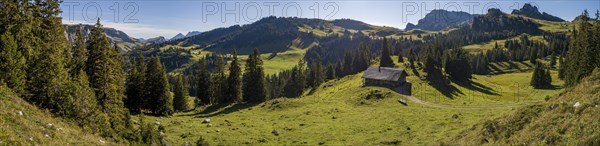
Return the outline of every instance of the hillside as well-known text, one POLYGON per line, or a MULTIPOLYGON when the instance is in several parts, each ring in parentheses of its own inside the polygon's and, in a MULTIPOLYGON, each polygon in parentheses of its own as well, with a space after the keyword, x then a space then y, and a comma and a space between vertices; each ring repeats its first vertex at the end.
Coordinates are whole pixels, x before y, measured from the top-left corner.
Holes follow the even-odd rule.
POLYGON ((433 10, 429 13, 423 18, 418 21, 418 24, 415 25, 411 23, 407 24, 405 29, 408 30, 417 29, 435 31, 439 31, 445 29, 449 27, 453 27, 462 25, 466 25, 472 22, 474 16, 468 13, 460 11, 461 12, 453 11, 448 11, 441 9, 433 10))
MULTIPOLYGON (((514 107, 518 107, 541 101, 545 95, 555 95, 561 89, 547 90, 537 90, 526 87, 515 93, 514 89, 522 86, 527 86, 530 72, 524 72, 490 76, 482 76, 476 75, 472 86, 467 86, 460 84, 451 84, 456 87, 455 92, 436 89, 410 72, 409 80, 413 83, 413 97, 407 97, 387 88, 368 86, 363 86, 361 73, 326 82, 317 89, 306 91, 303 97, 295 98, 280 98, 257 104, 250 104, 246 103, 200 107, 195 110, 176 114, 172 118, 151 117, 150 122, 159 122, 164 126, 167 134, 165 138, 168 143, 178 145, 187 142, 194 142, 201 137, 208 143, 214 145, 315 145, 319 144, 332 145, 434 145, 445 139, 450 135, 457 135, 461 131, 467 130, 471 125, 496 118, 501 115, 514 111, 514 107), (408 107, 399 103, 398 99, 408 100, 408 107), (201 123, 206 119, 210 119, 211 123, 201 123), (519 100, 515 101, 514 95, 518 95, 519 100), (273 134, 273 130, 277 131, 277 135, 273 134), (448 92, 452 97, 445 96, 448 92)), ((559 80, 553 84, 563 84, 559 80)))
POLYGON ((484 144, 489 145, 596 145, 600 144, 600 125, 599 118, 600 108, 598 107, 600 103, 600 73, 600 69, 596 69, 594 73, 575 87, 566 92, 551 98, 546 102, 539 104, 522 107, 511 113, 491 120, 480 123, 468 129, 453 137, 447 139, 444 143, 452 145, 480 145, 484 144))
POLYGON ((87 133, 76 125, 63 119, 52 116, 50 112, 42 110, 35 106, 28 103, 17 96, 4 86, 0 86, 0 122, 1 126, 0 131, 0 145, 120 145, 96 135, 87 133))
POLYGON ((389 36, 403 33, 399 29, 388 27, 375 26, 358 21, 349 19, 342 19, 330 21, 319 19, 296 18, 284 17, 266 17, 253 23, 244 25, 236 25, 223 28, 219 28, 181 39, 169 41, 155 46, 149 46, 152 48, 162 47, 170 45, 184 47, 195 46, 199 49, 206 51, 217 53, 231 53, 233 48, 237 49, 239 54, 245 55, 251 53, 254 48, 259 48, 262 53, 284 52, 296 48, 305 49, 309 49, 312 44, 329 41, 326 37, 337 35, 342 36, 346 36, 358 33, 366 34, 376 36, 389 36))
POLYGON ((316 145, 320 144, 331 145, 432 145, 449 135, 454 135, 471 125, 512 110, 508 108, 475 108, 471 109, 457 108, 436 108, 409 102, 408 107, 398 103, 398 99, 405 99, 407 98, 387 88, 362 86, 361 73, 325 83, 312 93, 308 92, 303 97, 295 98, 281 98, 258 104, 238 104, 200 108, 195 111, 176 114, 170 118, 151 117, 150 122, 160 122, 166 129, 166 142, 175 145, 180 145, 186 142, 194 142, 201 137, 208 143, 212 145, 316 145), (210 124, 201 122, 206 119, 210 119, 210 124), (452 118, 453 114, 459 115, 459 118, 452 118))

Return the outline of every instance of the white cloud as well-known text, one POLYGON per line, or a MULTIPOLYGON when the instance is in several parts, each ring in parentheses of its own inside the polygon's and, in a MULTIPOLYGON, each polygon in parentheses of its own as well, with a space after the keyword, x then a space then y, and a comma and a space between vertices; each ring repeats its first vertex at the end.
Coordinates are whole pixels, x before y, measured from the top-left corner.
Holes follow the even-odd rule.
MULTIPOLYGON (((149 38, 161 36, 173 36, 184 31, 172 29, 168 29, 156 27, 156 26, 137 23, 123 23, 105 22, 101 22, 104 27, 114 28, 116 29, 124 32, 130 36, 136 38, 149 38)), ((64 25, 65 24, 94 24, 85 21, 81 21, 75 20, 76 21, 63 20, 64 25)))

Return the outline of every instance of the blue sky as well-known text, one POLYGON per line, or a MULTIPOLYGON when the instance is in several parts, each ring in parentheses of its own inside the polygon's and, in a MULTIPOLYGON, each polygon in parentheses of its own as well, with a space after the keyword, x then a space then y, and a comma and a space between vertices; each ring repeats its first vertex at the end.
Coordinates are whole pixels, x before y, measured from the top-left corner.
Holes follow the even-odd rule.
POLYGON ((232 0, 221 1, 209 0, 134 0, 127 1, 120 0, 65 0, 61 6, 62 11, 63 23, 74 24, 82 23, 87 24, 93 24, 98 16, 106 27, 119 29, 136 38, 147 38, 159 36, 172 37, 178 33, 185 34, 190 31, 207 31, 221 27, 226 27, 237 24, 248 24, 270 15, 291 17, 316 18, 330 20, 344 18, 353 19, 376 25, 382 25, 400 28, 404 28, 408 22, 415 23, 433 9, 444 9, 452 11, 463 11, 475 14, 484 14, 488 8, 499 8, 503 11, 509 13, 514 9, 519 9, 524 3, 531 3, 539 7, 540 11, 554 15, 569 21, 586 9, 593 15, 600 6, 600 0, 577 0, 573 1, 561 0, 553 0, 513 1, 509 0, 485 1, 454 1, 450 0, 436 1, 432 0, 420 1, 404 1, 382 0, 373 1, 359 0, 330 1, 314 0, 259 1, 251 0, 244 0, 240 1, 232 0))

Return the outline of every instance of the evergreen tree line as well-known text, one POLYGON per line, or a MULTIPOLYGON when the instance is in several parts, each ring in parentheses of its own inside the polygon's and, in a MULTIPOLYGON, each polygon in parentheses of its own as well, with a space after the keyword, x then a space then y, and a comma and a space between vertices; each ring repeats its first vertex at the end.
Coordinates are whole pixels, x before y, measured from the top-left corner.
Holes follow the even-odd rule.
POLYGON ((539 62, 536 62, 536 64, 532 74, 532 78, 530 82, 530 85, 537 89, 546 88, 552 88, 551 81, 552 83, 551 72, 550 74, 550 69, 546 67, 543 63, 539 62))
POLYGON ((173 96, 171 93, 171 89, 168 78, 166 73, 166 69, 161 62, 159 57, 151 57, 147 64, 146 64, 144 56, 140 53, 137 60, 132 60, 132 65, 128 75, 126 92, 127 98, 125 102, 126 107, 133 113, 140 113, 144 110, 148 110, 157 115, 167 116, 174 113, 173 100, 173 96))
POLYGON ((198 63, 198 68, 195 74, 196 94, 197 100, 200 105, 237 103, 241 102, 258 103, 268 100, 264 69, 262 66, 262 61, 259 50, 255 48, 253 52, 246 61, 244 70, 242 70, 240 62, 238 58, 237 51, 234 50, 230 63, 225 62, 225 57, 217 57, 214 69, 209 69, 208 60, 205 58, 200 59, 198 63), (225 73, 225 68, 227 64, 229 64, 228 73, 225 73))
POLYGON ((370 65, 373 57, 366 45, 362 44, 356 49, 349 49, 345 54, 343 60, 337 61, 335 65, 333 64, 324 65, 326 62, 322 60, 319 54, 312 54, 315 56, 315 60, 306 61, 300 60, 296 66, 289 70, 285 70, 274 75, 270 75, 266 77, 267 79, 268 94, 270 98, 290 97, 291 98, 302 96, 306 89, 313 89, 318 87, 324 82, 360 72, 366 70, 370 65))
MULTIPOLYGON (((83 130, 119 141, 127 141, 133 143, 149 143, 143 140, 141 129, 134 127, 129 113, 124 105, 125 94, 125 74, 122 67, 123 61, 117 47, 110 45, 101 25, 98 21, 86 39, 80 30, 76 31, 75 41, 70 45, 67 40, 60 16, 60 1, 54 0, 38 1, 16 0, 12 1, 2 0, 0 4, 0 61, 0 84, 4 84, 13 90, 21 97, 27 101, 42 108, 47 109, 58 116, 75 121, 83 130)), ((157 134, 155 140, 161 139, 157 134)))
POLYGON ((564 61, 566 67, 559 69, 559 73, 562 73, 561 77, 563 77, 566 85, 569 86, 573 86, 579 83, 580 80, 587 76, 596 68, 600 67, 600 45, 600 12, 596 12, 596 19, 590 19, 588 11, 587 10, 582 13, 581 19, 575 22, 576 25, 571 32, 570 39, 570 46, 568 50, 564 61))

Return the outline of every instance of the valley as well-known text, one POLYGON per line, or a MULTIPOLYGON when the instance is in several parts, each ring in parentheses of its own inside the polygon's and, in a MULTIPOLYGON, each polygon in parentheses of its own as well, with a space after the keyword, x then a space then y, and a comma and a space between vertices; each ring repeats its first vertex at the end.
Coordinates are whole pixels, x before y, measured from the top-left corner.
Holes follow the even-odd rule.
POLYGON ((0 61, 0 145, 301 145, 599 145, 598 117, 600 66, 600 19, 590 17, 587 10, 571 22, 542 11, 539 6, 528 3, 512 12, 494 8, 488 9, 482 14, 436 9, 402 29, 388 26, 380 26, 348 18, 327 20, 315 18, 267 16, 246 24, 223 25, 207 31, 178 32, 172 37, 157 36, 136 39, 122 30, 105 26, 100 18, 93 24, 62 24, 60 1, 20 2, 0 1, 0 61))

